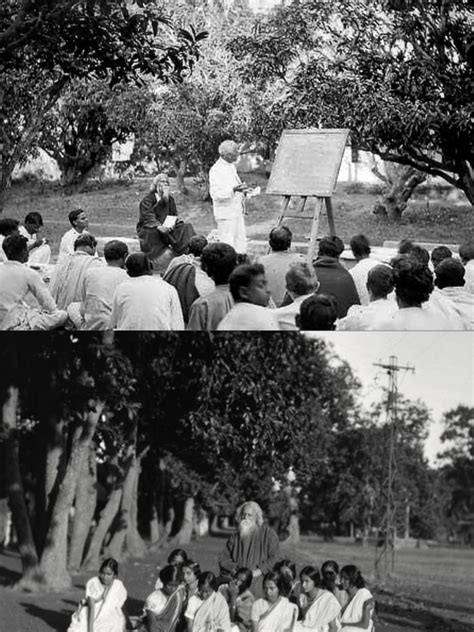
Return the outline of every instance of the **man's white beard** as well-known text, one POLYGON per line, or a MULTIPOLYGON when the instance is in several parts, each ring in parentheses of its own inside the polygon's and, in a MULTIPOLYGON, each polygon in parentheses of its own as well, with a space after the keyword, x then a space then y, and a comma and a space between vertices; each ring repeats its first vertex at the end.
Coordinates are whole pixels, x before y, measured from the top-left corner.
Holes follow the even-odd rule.
POLYGON ((257 528, 256 524, 248 520, 244 519, 239 523, 239 527, 238 528, 240 537, 243 538, 249 537, 257 528))

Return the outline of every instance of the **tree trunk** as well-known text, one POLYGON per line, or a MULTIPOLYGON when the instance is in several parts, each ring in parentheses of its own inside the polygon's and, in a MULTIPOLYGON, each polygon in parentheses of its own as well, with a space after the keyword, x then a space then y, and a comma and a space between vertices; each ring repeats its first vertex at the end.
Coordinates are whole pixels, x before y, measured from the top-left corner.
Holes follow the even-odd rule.
POLYGON ((399 220, 407 206, 409 200, 417 186, 426 180, 427 175, 419 171, 414 168, 387 162, 386 165, 388 183, 388 189, 383 196, 381 204, 377 204, 374 210, 376 214, 386 215, 393 220, 399 220))
POLYGON ((466 161, 461 161, 456 164, 457 170, 459 177, 459 186, 464 192, 469 202, 474 206, 474 175, 472 166, 466 161))
POLYGON ((93 442, 89 448, 89 453, 83 461, 82 469, 80 475, 77 486, 74 504, 75 509, 69 550, 68 563, 69 570, 76 571, 80 568, 87 538, 89 533, 96 506, 97 498, 97 473, 96 450, 93 442))
POLYGON ((187 194, 188 192, 187 188, 185 184, 185 176, 188 162, 186 158, 179 161, 175 160, 171 160, 172 165, 174 170, 176 174, 177 181, 177 185, 179 192, 183 194, 187 194))
POLYGON ((143 456, 143 452, 136 460, 136 468, 130 516, 129 525, 125 539, 125 544, 127 552, 133 557, 143 557, 146 549, 144 542, 138 531, 138 487, 141 470, 141 461, 143 456))
POLYGON ((55 589, 68 588, 71 584, 71 579, 67 569, 67 542, 69 514, 74 498, 78 477, 82 468, 82 463, 87 453, 91 441, 95 433, 96 427, 104 406, 103 402, 96 401, 94 408, 90 410, 84 423, 74 430, 71 451, 65 474, 52 510, 44 549, 41 558, 40 566, 45 581, 50 588, 55 589))
POLYGON ((202 201, 211 201, 210 192, 209 176, 208 169, 203 168, 201 175, 202 182, 201 187, 201 197, 202 201))
POLYGON ((178 533, 177 534, 174 539, 177 545, 185 545, 190 543, 192 534, 194 517, 194 508, 195 502, 193 497, 190 497, 185 500, 184 507, 184 514, 182 523, 178 533))
POLYGON ((160 537, 160 526, 158 517, 158 513, 157 509, 155 505, 153 505, 152 510, 152 514, 151 519, 149 524, 150 532, 150 543, 153 544, 159 541, 160 537))
POLYGON ((121 500, 120 509, 116 518, 117 528, 113 534, 111 539, 107 546, 107 555, 120 561, 123 556, 125 541, 125 537, 129 528, 131 520, 131 513, 134 496, 135 483, 135 479, 137 472, 137 460, 133 453, 135 448, 130 446, 129 459, 129 463, 123 486, 123 491, 121 500))
POLYGON ((104 540, 111 526, 116 515, 119 510, 123 492, 122 481, 119 486, 114 487, 109 497, 105 506, 100 515, 99 521, 91 539, 85 559, 82 567, 87 570, 97 570, 99 565, 99 560, 104 540))
POLYGON ((5 471, 6 485, 10 509, 12 513, 12 521, 16 532, 22 564, 22 578, 19 585, 26 588, 31 584, 35 584, 41 579, 39 570, 37 553, 33 538, 30 519, 25 501, 25 497, 20 468, 19 445, 17 430, 17 417, 19 402, 19 388, 11 385, 8 389, 8 395, 2 407, 3 425, 6 433, 5 448, 5 471))

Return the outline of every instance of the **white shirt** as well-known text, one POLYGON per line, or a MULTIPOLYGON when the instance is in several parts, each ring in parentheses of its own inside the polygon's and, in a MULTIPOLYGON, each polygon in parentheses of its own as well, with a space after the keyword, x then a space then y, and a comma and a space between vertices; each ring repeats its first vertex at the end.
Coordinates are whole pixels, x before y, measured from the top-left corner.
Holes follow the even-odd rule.
POLYGON ((368 258, 361 259, 354 267, 352 267, 349 271, 354 281, 361 305, 368 305, 370 300, 368 291, 366 287, 367 279, 369 271, 374 267, 381 264, 376 260, 368 258))
POLYGON ((300 312, 300 308, 303 301, 313 295, 313 293, 295 298, 291 304, 271 310, 277 319, 280 329, 283 330, 298 331, 295 319, 300 312))
POLYGON ((373 323, 378 320, 388 320, 392 318, 399 309, 395 301, 388 299, 378 299, 371 302, 366 306, 358 305, 354 305, 349 308, 346 317, 338 320, 336 324, 336 329, 343 331, 354 331, 367 330, 371 328, 373 323))
POLYGON ((109 265, 98 268, 93 268, 87 271, 84 278, 82 302, 82 311, 86 329, 107 329, 112 311, 112 304, 116 288, 121 283, 129 279, 125 270, 121 268, 109 265))
POLYGON ((77 238, 82 234, 87 233, 87 230, 82 233, 78 232, 73 226, 70 230, 65 233, 61 239, 60 244, 58 257, 57 261, 59 262, 65 258, 66 256, 74 253, 74 243, 77 238))
POLYGON ((276 317, 271 309, 245 302, 241 302, 234 305, 234 306, 217 326, 217 331, 274 331, 280 329, 276 317))
POLYGON ((418 308, 417 307, 406 308, 398 309, 392 318, 388 319, 377 319, 372 323, 371 330, 400 330, 404 331, 437 330, 452 330, 453 326, 448 317, 447 317, 437 310, 427 307, 418 308))
POLYGON ((213 201, 216 222, 219 218, 218 215, 224 213, 228 216, 229 214, 242 213, 242 206, 243 194, 240 192, 235 192, 234 187, 240 185, 241 181, 234 164, 228 162, 220 157, 210 170, 209 175, 210 194, 213 201))
POLYGON ((114 297, 110 324, 110 328, 121 330, 184 330, 184 320, 178 294, 175 288, 157 276, 144 275, 139 277, 129 278, 117 286, 114 297))
POLYGON ((40 307, 47 312, 51 313, 56 310, 56 304, 47 287, 37 272, 17 261, 5 261, 0 267, 0 326, 3 321, 7 313, 14 307, 24 302, 30 293, 35 297, 40 307))

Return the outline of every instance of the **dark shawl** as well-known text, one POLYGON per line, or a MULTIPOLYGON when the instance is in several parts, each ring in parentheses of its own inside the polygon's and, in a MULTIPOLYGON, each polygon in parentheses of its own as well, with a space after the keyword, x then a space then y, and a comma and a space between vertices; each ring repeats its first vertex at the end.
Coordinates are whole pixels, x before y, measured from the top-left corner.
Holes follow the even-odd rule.
POLYGON ((345 317, 350 306, 360 304, 360 300, 352 276, 336 258, 323 256, 316 259, 313 264, 320 285, 317 294, 331 294, 335 297, 337 305, 337 315, 339 319, 345 317))

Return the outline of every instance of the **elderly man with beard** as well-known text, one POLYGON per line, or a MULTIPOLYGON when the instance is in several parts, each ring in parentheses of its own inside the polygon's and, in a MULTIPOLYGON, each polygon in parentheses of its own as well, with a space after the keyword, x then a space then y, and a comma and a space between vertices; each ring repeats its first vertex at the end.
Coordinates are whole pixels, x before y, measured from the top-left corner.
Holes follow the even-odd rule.
POLYGON ((139 207, 140 215, 136 228, 140 243, 140 247, 150 260, 158 259, 169 246, 175 255, 181 255, 187 251, 191 237, 195 235, 194 227, 189 223, 179 219, 175 201, 171 194, 168 176, 162 173, 157 175, 154 179, 149 192, 142 200, 139 207), (176 218, 174 225, 171 218, 176 218))
POLYGON ((236 519, 238 523, 237 531, 228 540, 224 549, 220 555, 218 561, 222 575, 231 577, 236 570, 243 567, 251 570, 254 580, 270 571, 278 560, 279 550, 279 539, 277 533, 263 522, 263 513, 257 502, 249 501, 240 506, 236 513, 236 519))

